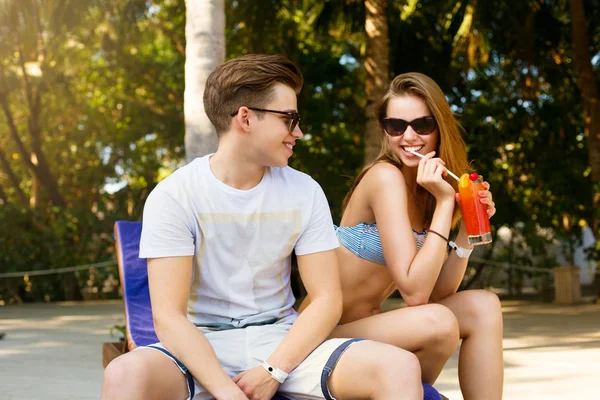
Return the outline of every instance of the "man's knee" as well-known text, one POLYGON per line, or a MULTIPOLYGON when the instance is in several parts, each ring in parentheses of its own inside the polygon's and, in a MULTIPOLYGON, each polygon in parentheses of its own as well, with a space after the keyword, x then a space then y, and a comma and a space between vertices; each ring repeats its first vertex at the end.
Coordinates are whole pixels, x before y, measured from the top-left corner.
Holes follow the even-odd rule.
POLYGON ((402 389, 409 393, 418 393, 421 389, 421 371, 419 361, 414 354, 391 345, 370 341, 364 341, 351 346, 341 357, 328 382, 329 389, 335 398, 354 397, 383 398, 373 394, 389 394, 402 389))
POLYGON ((379 399, 396 398, 400 395, 406 396, 406 398, 422 398, 422 373, 419 360, 416 355, 410 352, 391 345, 383 345, 387 347, 379 350, 376 364, 372 375, 376 378, 372 381, 373 398, 379 399))
POLYGON ((120 356, 111 361, 107 366, 104 371, 102 387, 102 400, 110 400, 122 398, 123 391, 129 386, 128 380, 129 380, 131 370, 127 366, 127 357, 123 356, 120 356))
POLYGON ((174 363, 161 353, 151 350, 140 350, 131 352, 118 357, 108 364, 104 372, 102 391, 102 400, 139 398, 152 399, 163 398, 166 392, 170 394, 167 398, 187 398, 187 385, 183 375, 174 363))
POLYGON ((408 351, 399 348, 395 346, 377 342, 367 342, 363 349, 368 359, 365 366, 369 371, 375 385, 384 386, 391 384, 397 384, 399 379, 405 380, 407 384, 414 383, 420 383, 421 379, 421 369, 419 361, 416 355, 408 351))
POLYGON ((421 369, 419 360, 415 354, 405 350, 392 346, 385 345, 387 348, 380 350, 379 357, 379 361, 377 364, 378 375, 383 380, 392 382, 396 381, 401 373, 409 379, 419 382, 421 381, 421 369))

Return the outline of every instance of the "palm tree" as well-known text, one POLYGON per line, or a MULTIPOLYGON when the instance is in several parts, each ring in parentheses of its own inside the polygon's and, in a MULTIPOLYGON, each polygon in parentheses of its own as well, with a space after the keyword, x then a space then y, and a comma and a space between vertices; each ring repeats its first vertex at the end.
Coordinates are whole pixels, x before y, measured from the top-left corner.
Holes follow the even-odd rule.
MULTIPOLYGON (((592 182, 600 183, 600 98, 598 90, 598 84, 595 73, 592 66, 586 20, 584 14, 584 9, 582 0, 570 0, 570 11, 572 22, 572 39, 574 51, 574 59, 576 67, 578 84, 583 102, 585 131, 585 135, 588 141, 588 158, 591 169, 592 182)), ((598 232, 600 221, 597 213, 594 214, 592 225, 593 231, 598 232)), ((594 195, 593 203, 597 211, 600 203, 600 193, 596 192, 594 195)))
POLYGON ((376 104, 384 95, 389 83, 389 45, 387 11, 388 4, 387 0, 365 0, 365 18, 366 48, 365 69, 367 74, 366 85, 367 107, 367 119, 364 136, 365 146, 365 162, 372 161, 378 155, 380 148, 380 131, 374 110, 376 104))
POLYGON ((225 23, 224 0, 186 0, 186 51, 185 74, 184 109, 185 127, 185 141, 186 157, 188 162, 197 157, 211 153, 216 149, 217 139, 214 129, 204 110, 203 101, 204 88, 207 77, 214 68, 225 60, 225 23))
POLYGON ((389 59, 390 45, 388 29, 388 0, 333 0, 325 2, 314 2, 311 12, 317 14, 313 21, 316 30, 328 34, 333 34, 340 37, 340 40, 348 40, 349 36, 355 33, 360 33, 361 50, 355 55, 362 60, 365 70, 365 92, 367 101, 366 112, 366 122, 364 127, 363 136, 365 151, 364 161, 369 162, 377 156, 380 148, 380 129, 374 113, 375 104, 379 101, 385 92, 389 81, 389 59))

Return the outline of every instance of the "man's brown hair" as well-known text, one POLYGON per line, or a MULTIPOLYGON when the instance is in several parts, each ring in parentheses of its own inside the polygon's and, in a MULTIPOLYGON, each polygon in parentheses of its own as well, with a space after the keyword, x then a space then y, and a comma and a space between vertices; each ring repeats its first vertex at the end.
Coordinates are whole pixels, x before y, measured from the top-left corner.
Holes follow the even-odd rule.
POLYGON ((257 54, 249 54, 226 62, 217 67, 208 77, 203 96, 205 111, 216 130, 218 136, 230 129, 231 119, 231 114, 243 106, 250 107, 263 108, 272 100, 273 92, 273 86, 277 83, 282 83, 292 88, 298 94, 303 86, 303 77, 299 68, 286 57, 279 55, 257 54))

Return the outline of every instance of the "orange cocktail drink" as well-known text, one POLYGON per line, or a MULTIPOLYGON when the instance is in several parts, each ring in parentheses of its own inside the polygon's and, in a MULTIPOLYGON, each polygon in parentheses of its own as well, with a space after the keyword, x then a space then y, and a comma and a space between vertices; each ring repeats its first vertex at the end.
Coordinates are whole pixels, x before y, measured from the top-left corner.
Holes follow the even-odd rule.
POLYGON ((458 187, 459 189, 461 209, 468 237, 468 242, 473 245, 477 245, 490 243, 492 240, 489 218, 487 212, 488 206, 480 201, 481 197, 479 191, 484 190, 483 183, 483 178, 474 172, 473 174, 463 174, 460 179, 458 187))

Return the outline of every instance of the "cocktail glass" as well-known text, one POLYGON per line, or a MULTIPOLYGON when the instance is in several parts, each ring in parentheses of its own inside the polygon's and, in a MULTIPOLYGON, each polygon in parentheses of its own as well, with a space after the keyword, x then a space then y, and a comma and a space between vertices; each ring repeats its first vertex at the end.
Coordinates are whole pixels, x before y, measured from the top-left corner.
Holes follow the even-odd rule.
POLYGON ((489 218, 487 212, 488 206, 480 201, 479 191, 484 190, 483 183, 483 177, 475 173, 471 174, 463 174, 460 179, 458 187, 459 189, 461 209, 468 237, 468 242, 473 245, 487 244, 492 242, 492 237, 489 218))

